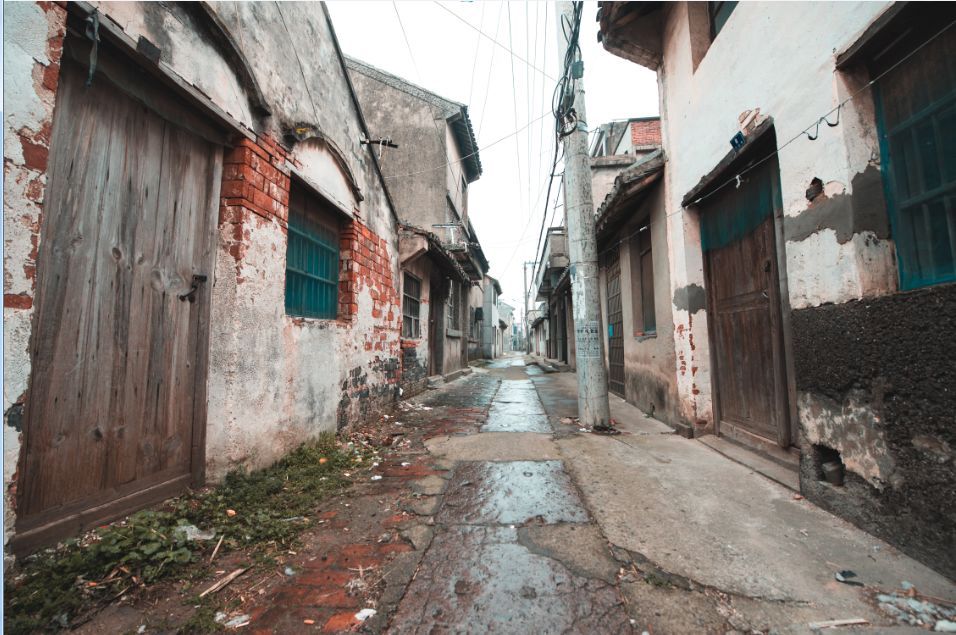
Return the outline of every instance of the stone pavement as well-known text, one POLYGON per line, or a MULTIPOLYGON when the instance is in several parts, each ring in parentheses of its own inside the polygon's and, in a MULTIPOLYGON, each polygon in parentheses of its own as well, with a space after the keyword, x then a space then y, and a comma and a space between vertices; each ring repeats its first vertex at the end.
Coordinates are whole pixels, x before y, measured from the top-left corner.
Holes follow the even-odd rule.
POLYGON ((321 513, 327 522, 309 536, 291 575, 268 587, 251 614, 254 632, 354 631, 408 633, 560 633, 811 632, 810 624, 833 619, 865 619, 869 624, 841 631, 891 632, 902 628, 876 596, 899 589, 904 580, 926 595, 956 600, 953 583, 839 519, 821 511, 786 488, 730 460, 700 442, 683 438, 614 396, 611 411, 623 433, 613 438, 582 432, 566 418, 576 415, 574 374, 546 374, 513 355, 496 361, 475 373, 408 402, 399 417, 410 442, 386 454, 374 471, 381 476, 321 513), (863 586, 838 583, 835 572, 852 569, 863 586), (355 615, 362 607, 375 609, 374 616, 360 623, 355 615))

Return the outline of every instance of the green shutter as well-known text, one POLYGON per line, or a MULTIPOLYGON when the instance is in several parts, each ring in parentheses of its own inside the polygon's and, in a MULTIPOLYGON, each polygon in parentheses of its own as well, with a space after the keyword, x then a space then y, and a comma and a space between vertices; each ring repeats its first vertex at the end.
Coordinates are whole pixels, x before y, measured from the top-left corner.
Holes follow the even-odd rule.
POLYGON ((289 216, 285 300, 286 311, 289 315, 325 319, 337 318, 338 305, 339 263, 339 237, 335 229, 321 222, 316 216, 290 206, 289 216))
POLYGON ((911 289, 940 283, 956 281, 956 65, 956 33, 947 32, 938 37, 903 63, 886 74, 875 86, 881 157, 888 210, 897 252, 901 289, 911 289))

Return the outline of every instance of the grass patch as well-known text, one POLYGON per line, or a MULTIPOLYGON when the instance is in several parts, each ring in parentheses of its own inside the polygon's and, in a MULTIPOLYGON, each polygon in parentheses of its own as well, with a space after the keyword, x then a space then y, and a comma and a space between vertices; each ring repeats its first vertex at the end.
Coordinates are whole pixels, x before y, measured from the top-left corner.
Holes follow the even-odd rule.
POLYGON ((258 561, 270 561, 271 555, 292 545, 302 530, 314 523, 310 515, 319 501, 342 492, 351 482, 342 474, 364 458, 353 450, 340 447, 331 433, 313 443, 304 444, 271 467, 253 472, 237 471, 230 473, 219 487, 201 492, 191 492, 166 502, 159 510, 144 510, 116 523, 23 559, 17 571, 5 579, 5 630, 14 634, 70 628, 79 618, 137 587, 172 576, 202 575, 200 556, 213 548, 221 535, 224 539, 219 553, 247 547, 258 561), (184 526, 215 531, 215 539, 203 541, 188 540, 184 526))

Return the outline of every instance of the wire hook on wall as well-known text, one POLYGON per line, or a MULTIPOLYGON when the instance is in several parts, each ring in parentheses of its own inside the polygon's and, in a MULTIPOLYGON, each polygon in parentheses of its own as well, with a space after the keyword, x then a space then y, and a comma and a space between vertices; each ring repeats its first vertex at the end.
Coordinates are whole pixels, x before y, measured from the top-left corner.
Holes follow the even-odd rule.
POLYGON ((812 135, 807 131, 805 129, 804 133, 810 141, 815 141, 819 136, 819 131, 821 123, 826 123, 828 127, 835 127, 839 125, 841 111, 844 104, 842 103, 836 107, 836 121, 831 123, 827 118, 833 111, 817 120, 815 125, 814 132, 812 135))

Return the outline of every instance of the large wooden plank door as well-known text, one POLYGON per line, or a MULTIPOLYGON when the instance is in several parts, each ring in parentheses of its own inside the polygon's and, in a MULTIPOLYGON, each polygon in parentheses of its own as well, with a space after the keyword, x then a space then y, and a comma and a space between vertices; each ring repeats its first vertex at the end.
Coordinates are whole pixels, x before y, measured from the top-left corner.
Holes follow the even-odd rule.
POLYGON ((205 384, 208 308, 222 160, 221 148, 182 129, 130 97, 98 74, 91 88, 84 87, 85 69, 65 57, 59 86, 39 254, 36 309, 32 346, 32 375, 27 403, 16 541, 22 549, 84 528, 180 490, 201 472, 205 384), (194 275, 210 276, 189 302, 179 298, 191 289, 194 275))
POLYGON ((761 169, 753 170, 739 187, 727 187, 717 193, 701 211, 701 228, 708 296, 708 320, 712 341, 714 381, 714 411, 720 433, 725 434, 741 431, 787 446, 790 438, 787 412, 784 352, 781 324, 780 290, 774 221, 776 194, 776 162, 770 160, 761 169))
POLYGON ((623 315, 621 291, 621 276, 619 252, 618 248, 613 248, 607 256, 607 279, 606 283, 607 294, 608 352, 609 376, 609 390, 623 397, 625 393, 624 380, 625 376, 623 326, 623 315))

